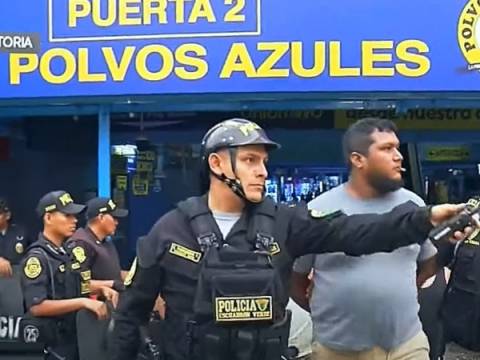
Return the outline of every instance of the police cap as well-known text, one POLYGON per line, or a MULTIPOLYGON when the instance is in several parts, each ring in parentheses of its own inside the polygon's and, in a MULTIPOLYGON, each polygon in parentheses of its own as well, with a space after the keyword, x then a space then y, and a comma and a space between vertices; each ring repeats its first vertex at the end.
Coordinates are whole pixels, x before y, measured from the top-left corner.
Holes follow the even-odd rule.
POLYGON ((49 192, 40 199, 36 209, 38 215, 41 216, 48 212, 53 212, 57 211, 65 214, 72 215, 76 215, 80 213, 85 209, 85 205, 76 204, 69 193, 62 190, 49 192))
POLYGON ((92 199, 88 201, 86 205, 87 207, 86 216, 88 220, 92 219, 101 214, 109 214, 116 218, 120 218, 128 216, 128 210, 120 208, 114 203, 112 199, 104 197, 98 197, 92 199))

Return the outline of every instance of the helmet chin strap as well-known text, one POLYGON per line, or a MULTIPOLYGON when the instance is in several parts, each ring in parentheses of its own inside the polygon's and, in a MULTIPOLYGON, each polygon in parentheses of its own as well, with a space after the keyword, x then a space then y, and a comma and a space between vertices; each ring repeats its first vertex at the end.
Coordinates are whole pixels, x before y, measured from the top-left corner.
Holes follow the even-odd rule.
MULTIPOLYGON (((232 170, 235 177, 233 179, 228 177, 223 173, 219 175, 211 171, 212 174, 218 179, 224 183, 238 196, 244 200, 248 203, 254 204, 257 203, 252 201, 247 198, 243 187, 239 178, 236 173, 236 162, 237 148, 229 148, 229 153, 232 170)), ((263 200, 265 192, 265 186, 262 196, 262 200, 263 200)))

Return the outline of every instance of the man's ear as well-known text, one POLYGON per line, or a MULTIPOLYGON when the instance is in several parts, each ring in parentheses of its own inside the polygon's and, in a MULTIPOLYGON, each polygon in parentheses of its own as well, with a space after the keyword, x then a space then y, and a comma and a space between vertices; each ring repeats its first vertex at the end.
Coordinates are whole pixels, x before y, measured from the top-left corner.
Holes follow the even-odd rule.
POLYGON ((213 153, 209 155, 208 160, 209 167, 211 171, 218 175, 221 175, 223 172, 221 168, 222 160, 221 156, 217 153, 213 153))
POLYGON ((350 155, 350 163, 352 168, 360 169, 364 167, 365 167, 365 163, 366 157, 363 155, 357 152, 352 152, 350 155))
POLYGON ((45 224, 47 224, 51 222, 52 214, 53 213, 47 212, 46 212, 43 217, 43 220, 45 224))

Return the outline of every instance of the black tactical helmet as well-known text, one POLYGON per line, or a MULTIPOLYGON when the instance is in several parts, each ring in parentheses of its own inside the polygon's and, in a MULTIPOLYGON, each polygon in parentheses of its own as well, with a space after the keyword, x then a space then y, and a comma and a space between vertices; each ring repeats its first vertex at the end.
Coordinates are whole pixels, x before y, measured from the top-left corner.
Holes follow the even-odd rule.
POLYGON ((201 179, 203 191, 208 188, 210 173, 229 186, 233 192, 247 201, 243 188, 238 178, 227 178, 224 174, 218 175, 211 172, 207 161, 210 154, 225 148, 229 150, 230 154, 230 159, 234 173, 236 172, 236 151, 237 147, 249 145, 264 145, 268 150, 272 150, 280 148, 279 144, 269 139, 264 130, 257 124, 246 119, 234 118, 222 122, 214 126, 207 132, 202 141, 202 156, 203 166, 201 179))
POLYGON ((207 132, 202 141, 202 156, 205 161, 208 155, 222 148, 229 148, 248 145, 265 145, 269 151, 270 150, 281 148, 279 144, 269 139, 264 130, 257 124, 249 120, 238 118, 235 118, 226 120, 214 126, 207 132))

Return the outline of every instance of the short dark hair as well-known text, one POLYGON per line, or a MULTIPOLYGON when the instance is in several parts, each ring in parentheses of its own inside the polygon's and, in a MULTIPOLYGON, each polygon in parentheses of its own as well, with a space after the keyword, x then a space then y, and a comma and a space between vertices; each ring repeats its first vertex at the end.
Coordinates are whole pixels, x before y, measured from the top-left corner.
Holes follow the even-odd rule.
POLYGON ((342 143, 343 153, 346 162, 350 167, 350 157, 351 153, 356 152, 366 156, 369 148, 372 145, 373 141, 371 134, 376 131, 397 133, 398 129, 395 123, 391 120, 378 118, 363 118, 350 125, 344 134, 342 143))

